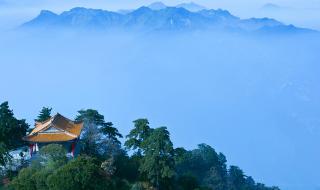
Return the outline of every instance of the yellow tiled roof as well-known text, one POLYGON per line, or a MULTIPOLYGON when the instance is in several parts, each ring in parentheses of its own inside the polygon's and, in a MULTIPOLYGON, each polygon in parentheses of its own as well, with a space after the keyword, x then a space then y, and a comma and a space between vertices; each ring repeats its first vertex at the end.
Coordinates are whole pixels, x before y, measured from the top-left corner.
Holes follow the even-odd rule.
POLYGON ((68 141, 78 138, 65 134, 59 134, 55 133, 51 134, 43 134, 39 133, 41 134, 27 136, 27 139, 25 140, 32 142, 61 142, 68 141))
POLYGON ((58 113, 59 114, 57 114, 46 121, 42 122, 37 122, 34 129, 32 131, 29 135, 24 138, 24 140, 34 142, 56 142, 67 141, 75 139, 79 137, 81 133, 83 127, 83 123, 76 123, 63 116, 58 113), (52 127, 56 129, 56 131, 52 132, 47 132, 45 131, 51 127, 52 127))

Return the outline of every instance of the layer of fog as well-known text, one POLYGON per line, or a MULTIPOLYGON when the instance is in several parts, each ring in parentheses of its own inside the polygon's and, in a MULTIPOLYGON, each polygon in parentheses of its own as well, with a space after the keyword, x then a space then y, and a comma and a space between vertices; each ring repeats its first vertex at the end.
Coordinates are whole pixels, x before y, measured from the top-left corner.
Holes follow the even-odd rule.
POLYGON ((193 148, 199 143, 207 143, 226 154, 229 164, 239 165, 249 175, 260 181, 270 185, 279 185, 285 190, 315 189, 320 186, 318 172, 320 156, 320 118, 320 79, 319 75, 320 65, 320 37, 308 36, 255 37, 208 33, 147 35, 115 33, 110 34, 61 32, 49 33, 43 32, 20 32, 2 33, 0 39, 0 102, 8 100, 16 115, 27 120, 31 125, 42 106, 52 106, 55 111, 72 118, 76 116, 76 111, 83 108, 96 108, 118 127, 123 134, 127 134, 131 127, 134 119, 144 117, 149 118, 153 127, 165 125, 170 129, 175 145, 193 148))

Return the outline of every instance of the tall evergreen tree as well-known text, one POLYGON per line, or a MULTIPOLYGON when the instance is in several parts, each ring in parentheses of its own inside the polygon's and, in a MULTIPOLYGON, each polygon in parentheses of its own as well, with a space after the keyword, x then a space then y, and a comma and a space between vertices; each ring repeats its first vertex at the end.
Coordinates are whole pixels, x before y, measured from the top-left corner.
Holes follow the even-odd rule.
POLYGON ((3 102, 5 103, 0 104, 0 142, 4 143, 4 144, 8 149, 12 149, 17 148, 24 144, 24 142, 22 139, 26 134, 27 130, 29 127, 25 120, 19 120, 14 117, 13 111, 9 109, 9 107, 8 102, 3 102))
POLYGON ((141 148, 141 144, 149 137, 152 131, 152 128, 150 128, 149 123, 150 122, 146 119, 138 119, 134 121, 133 120, 134 126, 134 127, 127 136, 126 135, 127 140, 125 143, 125 147, 126 145, 127 149, 136 150, 138 155, 140 155, 142 150, 141 148))
POLYGON ((243 172, 239 167, 235 166, 230 166, 228 173, 229 175, 229 181, 228 179, 229 185, 229 189, 232 190, 245 190, 245 186, 246 182, 245 176, 243 172))
POLYGON ((51 118, 51 114, 52 108, 47 107, 43 107, 40 112, 37 118, 37 119, 34 120, 37 122, 43 122, 51 118))
POLYGON ((99 126, 103 126, 105 123, 104 116, 100 114, 97 110, 91 109, 85 109, 87 110, 82 110, 78 111, 78 115, 77 115, 75 120, 78 121, 82 121, 86 123, 92 123, 99 126))
POLYGON ((78 111, 79 115, 78 114, 75 120, 78 121, 83 121, 84 125, 83 134, 81 138, 83 143, 83 152, 89 155, 102 155, 106 152, 105 148, 111 147, 109 146, 105 146, 106 142, 107 143, 112 146, 116 146, 119 150, 121 142, 117 139, 123 137, 119 132, 113 125, 111 122, 105 122, 104 116, 100 114, 97 110, 88 109, 86 110, 82 110, 78 111))
POLYGON ((141 148, 144 153, 144 157, 142 158, 142 162, 139 169, 141 173, 145 173, 149 181, 158 189, 168 189, 168 185, 172 179, 174 175, 174 152, 173 145, 170 139, 170 135, 166 127, 161 127, 153 130, 148 138, 141 143, 141 148))
POLYGON ((104 116, 100 114, 97 110, 89 109, 85 110, 81 110, 77 112, 80 114, 76 117, 76 121, 84 121, 85 124, 93 124, 99 127, 101 132, 109 138, 115 141, 120 143, 121 142, 117 139, 122 137, 117 128, 113 127, 113 123, 111 122, 105 122, 104 116))
POLYGON ((117 128, 113 127, 113 123, 111 122, 106 122, 102 125, 101 130, 101 132, 105 135, 111 140, 119 144, 120 144, 120 140, 119 142, 118 138, 122 138, 123 137, 119 132, 117 128))

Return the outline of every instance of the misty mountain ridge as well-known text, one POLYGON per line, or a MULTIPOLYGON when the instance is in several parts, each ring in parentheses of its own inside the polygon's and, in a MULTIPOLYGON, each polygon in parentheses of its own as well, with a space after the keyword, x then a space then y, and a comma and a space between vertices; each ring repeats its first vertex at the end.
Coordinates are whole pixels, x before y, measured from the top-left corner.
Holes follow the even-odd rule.
POLYGON ((189 2, 191 3, 182 3, 177 5, 176 7, 181 8, 188 9, 186 10, 193 12, 197 12, 205 9, 207 8, 201 5, 199 5, 193 2, 189 2))
MULTIPOLYGON (((162 2, 160 1, 156 1, 147 6, 149 8, 153 10, 159 10, 164 9, 170 7, 184 8, 185 9, 191 12, 197 12, 201 10, 205 9, 207 8, 203 6, 195 3, 194 2, 184 3, 179 4, 175 6, 168 6, 162 2)), ((117 12, 121 13, 125 13, 125 14, 135 11, 132 9, 130 10, 122 9, 117 12)))
POLYGON ((261 7, 262 10, 269 11, 278 11, 282 10, 287 8, 285 7, 283 7, 279 5, 272 3, 267 3, 261 7))
POLYGON ((167 8, 167 7, 164 3, 160 2, 155 2, 151 4, 147 7, 153 10, 159 10, 167 8))
POLYGON ((59 14, 46 10, 41 11, 37 17, 22 25, 22 28, 42 28, 47 29, 64 28, 98 29, 106 30, 109 29, 128 29, 154 31, 179 30, 209 30, 226 31, 249 32, 288 33, 312 32, 312 30, 300 28, 290 25, 286 25, 274 19, 266 18, 258 18, 240 19, 239 17, 232 15, 229 11, 220 9, 203 9, 196 12, 193 12, 183 7, 188 6, 193 6, 197 7, 198 5, 192 3, 188 4, 180 4, 179 7, 168 7, 160 2, 156 2, 147 7, 141 7, 132 11, 127 11, 123 10, 121 13, 98 9, 92 9, 80 7, 77 7, 59 14))

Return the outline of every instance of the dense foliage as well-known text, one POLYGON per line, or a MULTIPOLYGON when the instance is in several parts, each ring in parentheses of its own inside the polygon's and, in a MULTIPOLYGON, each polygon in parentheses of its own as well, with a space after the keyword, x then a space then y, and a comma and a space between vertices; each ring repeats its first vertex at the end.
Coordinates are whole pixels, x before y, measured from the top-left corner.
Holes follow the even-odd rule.
MULTIPOLYGON (((105 122, 104 116, 95 110, 90 109, 88 110, 81 110, 75 120, 85 122, 84 130, 80 140, 82 146, 81 155, 73 159, 66 158, 66 151, 63 146, 56 144, 50 144, 41 148, 40 153, 38 158, 33 160, 30 165, 22 169, 18 173, 5 188, 19 190, 88 190, 92 189, 111 190, 227 190, 279 190, 279 187, 267 187, 263 184, 255 182, 252 177, 246 176, 244 172, 237 166, 228 166, 226 157, 221 153, 215 151, 211 146, 204 144, 199 144, 197 148, 193 150, 187 150, 183 148, 174 148, 173 144, 170 138, 170 134, 166 127, 151 128, 147 119, 141 119, 135 120, 133 128, 127 136, 123 149, 119 140, 122 136, 114 126, 109 122, 105 122)), ((0 147, 2 158, 6 155, 2 150, 2 146, 10 146, 10 143, 3 143, 0 147)))
POLYGON ((37 119, 34 120, 37 122, 43 122, 51 118, 51 114, 52 108, 47 107, 43 107, 40 112, 37 118, 37 119))
POLYGON ((26 120, 20 120, 15 118, 12 110, 9 109, 9 107, 8 102, 5 102, 0 105, 0 141, 4 143, 8 149, 13 149, 18 147, 24 144, 23 140, 22 142, 22 137, 24 137, 29 126, 28 125, 25 121, 26 120))
POLYGON ((9 105, 8 102, 3 102, 5 103, 0 104, 0 165, 4 166, 9 160, 10 162, 10 157, 7 150, 11 150, 22 146, 24 143, 22 139, 26 134, 27 131, 29 127, 25 120, 20 120, 14 117, 13 111, 9 109, 9 105))
POLYGON ((105 122, 104 116, 97 111, 92 109, 85 110, 81 110, 77 112, 80 114, 76 116, 75 120, 79 122, 83 121, 85 126, 83 130, 81 140, 82 138, 82 153, 92 156, 106 156, 107 153, 113 153, 109 150, 115 147, 118 148, 121 144, 118 138, 122 138, 122 136, 114 126, 112 122, 105 122))

